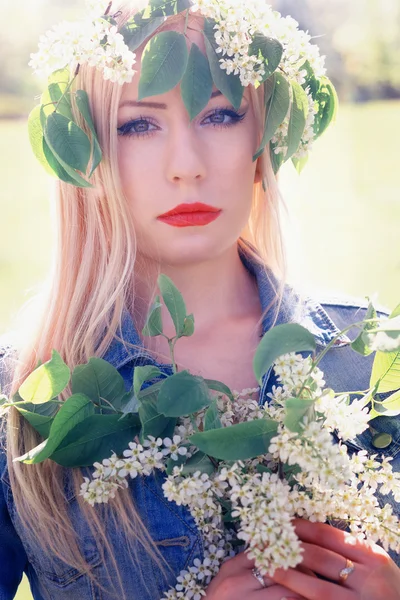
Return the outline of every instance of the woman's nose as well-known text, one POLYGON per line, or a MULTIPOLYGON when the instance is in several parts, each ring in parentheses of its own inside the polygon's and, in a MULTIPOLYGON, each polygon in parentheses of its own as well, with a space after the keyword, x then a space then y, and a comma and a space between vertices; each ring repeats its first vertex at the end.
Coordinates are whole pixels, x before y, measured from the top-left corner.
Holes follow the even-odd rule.
POLYGON ((166 174, 169 181, 174 182, 189 182, 195 180, 202 180, 206 175, 206 166, 201 143, 196 133, 194 124, 184 123, 173 132, 172 131, 166 153, 166 174))

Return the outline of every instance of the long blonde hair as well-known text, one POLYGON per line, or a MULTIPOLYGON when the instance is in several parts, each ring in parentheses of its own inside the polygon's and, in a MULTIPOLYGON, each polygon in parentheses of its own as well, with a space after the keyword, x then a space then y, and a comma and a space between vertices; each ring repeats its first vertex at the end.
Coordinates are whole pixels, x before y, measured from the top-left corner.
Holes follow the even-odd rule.
MULTIPOLYGON (((10 394, 14 394, 28 375, 37 366, 38 358, 43 362, 49 359, 53 348, 57 349, 71 369, 93 356, 103 356, 121 323, 122 310, 125 306, 135 319, 135 264, 137 257, 136 237, 126 201, 122 193, 117 160, 117 111, 122 87, 106 80, 93 68, 81 68, 78 86, 88 92, 93 118, 104 155, 103 162, 94 173, 94 189, 82 189, 57 181, 55 196, 54 226, 56 234, 53 262, 49 276, 35 302, 36 312, 30 319, 34 324, 19 348, 10 394)), ((16 409, 10 409, 7 420, 7 453, 10 482, 18 516, 31 536, 39 541, 47 552, 89 576, 93 576, 80 550, 66 507, 63 482, 63 468, 49 460, 37 465, 25 465, 12 460, 38 444, 42 439, 16 409)), ((266 192, 260 182, 254 184, 252 209, 248 223, 239 242, 249 241, 256 249, 254 259, 272 270, 280 283, 276 290, 275 309, 277 316, 287 271, 281 220, 283 204, 266 150, 258 161, 266 192)), ((136 564, 140 563, 137 547, 149 553, 164 571, 167 567, 158 549, 140 519, 128 489, 122 492, 106 506, 94 509, 85 503, 79 493, 82 476, 77 468, 72 475, 76 498, 102 552, 104 547, 114 560, 114 567, 119 571, 106 537, 105 524, 108 517, 115 520, 136 564)), ((251 87, 251 99, 258 122, 261 140, 265 117, 264 88, 262 84, 257 90, 251 87)), ((122 7, 120 22, 124 22, 130 13, 122 7)), ((119 597, 126 598, 120 581, 119 597)), ((69 389, 62 396, 68 397, 69 389)))

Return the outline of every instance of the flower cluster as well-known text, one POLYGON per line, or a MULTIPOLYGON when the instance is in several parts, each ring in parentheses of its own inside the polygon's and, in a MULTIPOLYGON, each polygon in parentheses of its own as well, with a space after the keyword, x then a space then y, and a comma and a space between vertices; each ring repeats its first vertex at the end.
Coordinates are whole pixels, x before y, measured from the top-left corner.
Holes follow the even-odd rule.
MULTIPOLYGON (((326 73, 324 65, 325 57, 320 55, 318 46, 311 44, 311 37, 307 32, 300 30, 298 22, 290 16, 283 17, 263 0, 250 0, 245 3, 235 0, 198 0, 192 7, 192 11, 200 11, 203 15, 216 21, 215 30, 215 41, 217 45, 217 52, 223 56, 220 61, 221 67, 229 74, 239 75, 243 86, 253 85, 257 86, 263 79, 265 72, 263 61, 250 53, 250 46, 253 40, 253 35, 257 32, 279 41, 284 49, 279 67, 288 79, 295 81, 301 85, 305 84, 307 72, 302 67, 307 60, 317 79, 326 73)), ((313 127, 317 108, 308 88, 307 91, 308 109, 305 128, 299 148, 293 157, 300 159, 306 156, 311 148, 314 137, 313 127)), ((272 139, 275 154, 286 154, 288 130, 291 109, 272 139)))
POLYGON ((141 444, 135 441, 129 443, 129 449, 124 450, 123 454, 124 458, 120 458, 115 454, 99 463, 94 463, 95 469, 92 482, 88 477, 84 477, 84 482, 81 486, 81 494, 87 502, 93 506, 97 503, 107 503, 110 498, 114 498, 117 490, 128 486, 127 477, 133 479, 140 475, 149 476, 156 469, 165 471, 165 458, 169 456, 173 460, 177 461, 179 456, 187 455, 187 448, 180 445, 181 439, 179 435, 174 435, 172 440, 168 438, 163 439, 150 436, 141 444))
POLYGON ((213 461, 215 469, 183 473, 183 463, 198 450, 188 440, 195 430, 204 426, 205 410, 179 419, 172 439, 148 438, 141 444, 136 441, 130 443, 122 458, 115 456, 96 464, 92 482, 86 477, 80 492, 89 503, 106 502, 120 488, 127 487, 126 478, 150 475, 155 468, 165 472, 167 459, 181 461, 171 469, 171 463, 162 485, 164 496, 171 502, 186 506, 192 515, 204 541, 204 557, 179 574, 175 587, 166 592, 162 600, 175 600, 182 598, 201 600, 209 583, 226 560, 244 549, 263 574, 271 576, 277 568, 294 567, 302 561, 302 549, 292 523, 294 516, 314 521, 345 521, 354 539, 366 539, 369 543, 380 542, 386 550, 400 551, 399 522, 390 503, 381 506, 375 494, 392 494, 396 502, 400 502, 400 473, 393 472, 390 457, 369 456, 366 451, 350 454, 344 442, 334 443, 332 431, 344 440, 364 430, 367 422, 365 400, 349 403, 347 394, 339 394, 336 402, 333 390, 324 389, 323 372, 312 364, 311 358, 291 353, 278 358, 274 365, 275 374, 280 386, 273 386, 268 405, 261 406, 253 398, 259 388, 235 392, 232 400, 220 393, 216 398, 222 428, 256 419, 273 418, 277 423, 277 433, 270 438, 265 454, 243 461, 213 461), (288 426, 288 400, 294 398, 305 404, 304 416, 292 430, 288 426))
POLYGON ((36 54, 32 54, 29 64, 37 74, 49 76, 53 71, 69 66, 73 72, 78 65, 87 64, 102 71, 104 78, 120 84, 131 82, 135 72, 133 66, 136 62, 135 54, 131 52, 125 43, 123 36, 117 31, 117 27, 101 17, 93 19, 89 18, 75 22, 63 22, 57 25, 45 35, 41 36, 39 43, 39 50, 36 54))
MULTIPOLYGON (((317 79, 325 74, 324 57, 320 56, 318 47, 311 43, 311 35, 299 29, 299 24, 291 17, 283 17, 263 0, 249 0, 245 3, 238 0, 196 0, 192 5, 191 10, 215 21, 215 35, 216 51, 221 55, 220 66, 228 73, 238 75, 243 86, 253 85, 257 87, 264 80, 265 70, 264 60, 252 54, 251 46, 256 32, 279 41, 283 48, 279 69, 289 81, 295 81, 301 85, 305 84, 307 72, 303 67, 307 60, 317 79)), ((106 0, 86 0, 87 16, 80 22, 62 22, 40 38, 39 51, 32 55, 29 64, 36 73, 48 75, 67 66, 74 72, 78 65, 85 63, 102 71, 105 79, 121 84, 131 82, 135 72, 136 54, 130 50, 123 37, 109 19, 104 17, 110 3, 106 0)), ((317 107, 307 87, 308 110, 305 129, 298 149, 293 158, 301 159, 309 153, 314 137, 314 123, 317 107)), ((272 140, 275 153, 286 155, 290 114, 290 107, 287 116, 276 132, 272 140)))

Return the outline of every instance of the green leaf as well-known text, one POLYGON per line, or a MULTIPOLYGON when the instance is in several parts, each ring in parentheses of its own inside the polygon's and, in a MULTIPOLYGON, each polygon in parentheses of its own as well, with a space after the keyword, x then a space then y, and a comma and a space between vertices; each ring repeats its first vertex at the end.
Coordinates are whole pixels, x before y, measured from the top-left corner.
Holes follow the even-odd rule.
POLYGON ((292 95, 292 100, 290 117, 288 129, 288 149, 285 158, 286 161, 298 150, 305 128, 308 111, 308 102, 306 93, 300 85, 295 81, 291 81, 292 95))
POLYGON ((267 419, 258 419, 223 428, 197 433, 190 437, 190 442, 195 445, 206 454, 212 457, 222 460, 245 460, 254 458, 267 452, 271 439, 276 435, 278 426, 277 422, 267 419))
POLYGON ((219 413, 216 400, 213 400, 210 405, 205 414, 204 421, 204 430, 206 431, 214 429, 218 429, 222 427, 222 425, 219 417, 219 413))
POLYGON ((46 160, 52 171, 53 176, 55 175, 64 182, 76 185, 77 181, 75 177, 71 177, 67 172, 61 165, 59 161, 55 155, 49 147, 44 137, 42 141, 43 152, 46 160))
POLYGON ((55 171, 49 163, 44 150, 43 145, 45 143, 42 125, 40 116, 41 106, 37 105, 30 113, 28 119, 28 133, 30 142, 34 155, 39 162, 46 170, 52 176, 56 175, 55 171))
POLYGON ((284 424, 290 431, 294 432, 301 433, 303 429, 301 425, 305 416, 310 416, 310 411, 312 410, 316 400, 305 399, 299 398, 290 398, 285 401, 285 410, 286 414, 284 424))
POLYGON ((205 381, 207 385, 211 390, 219 392, 225 395, 233 402, 234 398, 230 388, 221 382, 216 380, 213 380, 205 379, 205 381))
POLYGON ((88 396, 95 404, 99 404, 104 409, 111 409, 119 410, 121 406, 121 401, 125 393, 125 385, 122 377, 117 370, 108 362, 103 359, 96 357, 91 357, 86 364, 76 366, 72 374, 71 383, 72 390, 74 394, 79 393, 88 396))
POLYGON ((143 440, 150 435, 156 437, 172 437, 176 423, 176 418, 169 418, 160 413, 157 406, 157 398, 158 394, 153 394, 140 401, 139 411, 139 415, 142 426, 141 436, 143 440))
POLYGON ((165 17, 147 18, 140 18, 137 14, 133 19, 128 22, 125 26, 121 28, 120 32, 123 36, 125 44, 129 47, 130 51, 135 51, 148 38, 156 31, 165 20, 165 17))
POLYGON ((162 316, 161 309, 162 305, 160 302, 160 296, 157 295, 154 302, 151 307, 148 314, 147 318, 146 323, 141 333, 145 336, 157 336, 163 333, 162 320, 162 316))
POLYGON ((19 394, 24 401, 34 404, 39 404, 46 403, 60 394, 68 384, 70 377, 70 370, 56 350, 53 350, 51 359, 40 366, 31 373, 19 388, 19 394))
POLYGON ((210 404, 212 400, 205 380, 201 377, 192 375, 187 371, 182 371, 171 376, 166 379, 161 386, 158 398, 158 411, 166 416, 173 417, 179 417, 192 414, 204 408, 210 404))
POLYGON ((334 87, 331 82, 327 77, 323 76, 320 80, 320 87, 317 96, 318 112, 315 116, 314 127, 315 139, 321 136, 325 131, 331 122, 335 120, 337 112, 338 102, 338 98, 334 87))
POLYGON ((275 151, 276 145, 271 142, 270 145, 270 158, 274 174, 278 174, 277 173, 282 165, 285 161, 285 159, 283 153, 276 154, 275 151))
POLYGON ((162 273, 158 279, 158 285, 164 302, 170 314, 174 324, 177 336, 181 336, 185 326, 186 308, 182 295, 173 283, 171 279, 162 273))
POLYGON ((89 397, 82 394, 75 394, 66 400, 55 417, 51 426, 48 439, 24 455, 15 459, 26 464, 36 464, 41 462, 50 456, 58 447, 69 432, 77 425, 90 416, 94 414, 94 406, 89 397))
POLYGON ((85 132, 72 121, 60 114, 54 112, 47 117, 45 132, 45 138, 50 147, 62 161, 68 164, 71 168, 84 173, 86 171, 91 152, 91 147, 89 139, 85 132))
MULTIPOLYGON (((379 380, 378 393, 384 393, 397 390, 400 386, 400 350, 393 352, 376 352, 373 363, 370 381, 370 387, 374 386, 379 380)), ((400 315, 400 305, 398 305, 391 314, 389 318, 391 319, 400 315)))
POLYGON ((44 438, 48 438, 50 430, 54 417, 46 416, 26 410, 20 406, 17 407, 17 409, 22 415, 36 430, 44 438))
POLYGON ((290 99, 289 84, 284 76, 280 73, 274 73, 274 74, 269 85, 272 89, 269 104, 266 113, 266 117, 263 137, 259 148, 255 156, 260 155, 265 147, 270 141, 275 134, 277 129, 283 122, 288 112, 290 104, 290 99))
POLYGON ((249 47, 249 54, 253 55, 262 60, 265 73, 262 81, 266 80, 275 72, 279 65, 283 54, 283 47, 278 40, 263 35, 259 33, 255 33, 252 39, 253 40, 249 47))
MULTIPOLYGON (((356 339, 351 343, 351 348, 363 356, 367 356, 374 351, 366 344, 364 339, 363 332, 371 330, 376 329, 376 324, 372 323, 364 323, 360 332, 356 339)), ((368 308, 365 317, 367 319, 377 318, 377 314, 372 302, 369 302, 368 308)))
POLYGON ((131 389, 122 397, 121 402, 121 407, 122 415, 121 420, 127 414, 134 413, 138 413, 138 408, 139 410, 140 403, 138 399, 133 392, 133 389, 131 389))
POLYGON ((193 474, 197 471, 211 475, 215 472, 215 467, 210 459, 207 455, 200 451, 198 451, 191 457, 185 462, 181 473, 185 476, 193 474))
POLYGON ((292 162, 295 168, 299 175, 301 173, 303 169, 306 165, 310 156, 307 155, 300 159, 292 157, 292 162))
POLYGON ((92 118, 90 108, 89 102, 89 98, 87 92, 83 90, 78 90, 75 95, 77 107, 85 120, 92 134, 92 162, 91 169, 89 174, 89 178, 91 177, 94 171, 100 163, 102 159, 102 152, 98 140, 97 135, 92 118))
POLYGON ((47 116, 48 115, 55 111, 64 116, 69 120, 73 120, 73 114, 69 94, 63 95, 66 87, 65 85, 63 90, 59 83, 54 82, 49 84, 46 90, 42 95, 41 100, 42 105, 44 105, 44 110, 47 116))
POLYGON ((128 447, 129 442, 134 440, 135 436, 139 434, 140 428, 139 416, 132 414, 128 415, 124 420, 119 421, 120 414, 110 415, 94 415, 87 418, 72 429, 55 452, 48 458, 65 467, 76 467, 91 466, 96 461, 101 462, 104 458, 108 458, 113 452, 119 455, 128 447))
MULTIPOLYGON (((57 161, 63 170, 59 170, 60 174, 60 178, 68 183, 72 181, 74 186, 81 187, 93 187, 90 183, 83 178, 80 174, 61 158, 53 146, 47 130, 47 123, 48 119, 45 114, 42 105, 40 111, 40 116, 45 140, 48 146, 48 150, 53 154, 53 160, 57 161), (67 178, 63 179, 62 175, 64 171, 67 173, 67 178)), ((90 142, 86 134, 85 134, 89 148, 87 158, 88 162, 90 155, 90 142)), ((46 155, 46 149, 44 145, 44 150, 46 155)), ((58 117, 63 118, 60 114, 58 117)), ((62 145, 62 141, 60 138, 60 142, 62 145)), ((51 116, 58 114, 54 113, 51 116)))
POLYGON ((197 45, 193 42, 190 52, 186 70, 181 82, 181 90, 182 98, 191 120, 193 120, 207 105, 211 97, 212 91, 213 81, 208 60, 197 45))
POLYGON ((392 417, 400 415, 400 390, 399 390, 390 396, 385 400, 381 402, 374 401, 373 408, 370 412, 371 418, 374 418, 378 416, 383 416, 392 417))
POLYGON ((296 323, 286 323, 274 327, 265 333, 257 348, 253 361, 253 367, 257 380, 261 384, 262 377, 268 370, 278 357, 291 352, 314 351, 316 347, 316 343, 314 337, 307 329, 296 323))
POLYGON ((318 93, 320 88, 320 80, 316 78, 315 73, 311 66, 310 62, 307 59, 300 68, 301 70, 305 70, 307 73, 304 84, 302 86, 305 91, 308 87, 314 101, 317 100, 318 93))
POLYGON ((205 19, 204 32, 204 36, 206 51, 214 84, 217 88, 231 103, 236 110, 239 110, 243 98, 244 88, 241 83, 239 76, 232 74, 228 75, 226 71, 221 68, 220 61, 221 55, 216 53, 216 45, 213 27, 215 22, 205 19))
POLYGON ((184 323, 184 327, 182 332, 182 336, 187 337, 189 337, 193 335, 194 331, 194 316, 195 315, 191 314, 186 317, 185 318, 184 323))
POLYGON ((186 69, 188 57, 188 51, 184 35, 174 31, 164 31, 154 36, 147 44, 143 52, 142 59, 141 77, 139 83, 139 92, 138 99, 141 100, 146 97, 165 93, 173 89, 181 80, 186 69))
POLYGON ((134 369, 134 373, 133 386, 135 397, 139 398, 140 393, 142 386, 146 381, 151 380, 157 377, 165 375, 159 368, 151 365, 146 365, 144 366, 136 366, 134 369))

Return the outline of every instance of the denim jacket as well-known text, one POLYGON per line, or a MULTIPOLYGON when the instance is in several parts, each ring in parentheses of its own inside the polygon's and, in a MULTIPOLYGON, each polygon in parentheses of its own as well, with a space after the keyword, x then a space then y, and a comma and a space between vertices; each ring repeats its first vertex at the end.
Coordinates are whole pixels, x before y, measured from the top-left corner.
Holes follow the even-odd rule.
MULTIPOLYGON (((90 530, 81 517, 76 498, 70 484, 70 470, 65 468, 65 496, 74 526, 79 533, 82 550, 88 562, 106 590, 98 588, 86 575, 51 557, 36 543, 29 542, 15 510, 4 450, 0 454, 0 600, 9 600, 14 597, 23 574, 27 575, 35 600, 111 600, 115 595, 111 563, 104 564, 90 530)), ((141 477, 130 481, 130 489, 143 522, 172 570, 168 581, 162 578, 153 560, 141 553, 140 565, 132 563, 126 556, 122 536, 113 523, 107 523, 108 538, 114 548, 116 559, 121 571, 125 593, 131 600, 156 600, 174 583, 180 571, 192 565, 195 558, 203 559, 204 555, 203 543, 194 521, 187 508, 168 501, 164 498, 161 486, 165 476, 159 472, 149 477, 141 477), (157 591, 150 593, 145 584, 146 580, 153 582, 157 591)), ((302 297, 287 285, 276 323, 298 322, 311 331, 316 339, 319 354, 346 325, 364 319, 367 307, 365 303, 349 298, 310 299, 302 297)), ((350 337, 342 334, 320 363, 327 386, 338 392, 368 389, 373 356, 363 357, 350 349, 350 337)), ((131 387, 135 365, 154 363, 165 373, 172 374, 172 365, 156 364, 144 348, 129 313, 125 310, 121 327, 117 333, 122 339, 141 347, 141 351, 129 349, 120 341, 114 339, 103 358, 110 362, 123 376, 127 390, 131 387)), ((369 452, 393 457, 392 465, 395 470, 400 470, 400 420, 381 417, 372 422, 374 430, 390 433, 390 444, 385 448, 376 450, 370 430, 366 431, 348 444, 351 450, 365 449, 369 452)), ((256 279, 262 308, 266 308, 274 297, 273 286, 276 282, 272 274, 260 267, 246 250, 239 248, 239 253, 244 265, 256 279)), ((259 403, 268 401, 267 395, 277 381, 271 368, 263 378, 259 403)), ((274 315, 272 309, 263 320, 263 333, 270 329, 274 315)), ((1 380, 3 393, 7 393, 8 372, 4 368, 1 380)), ((398 515, 400 508, 391 498, 380 496, 380 502, 392 502, 398 515)), ((377 314, 386 316, 389 312, 383 307, 377 314)), ((392 554, 392 558, 400 565, 400 556, 392 554)))

